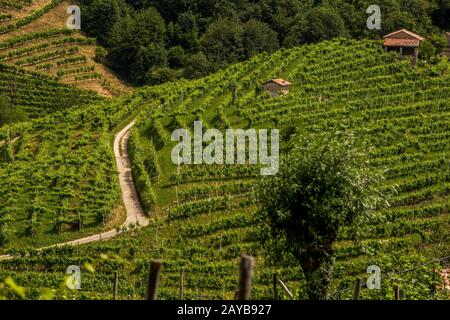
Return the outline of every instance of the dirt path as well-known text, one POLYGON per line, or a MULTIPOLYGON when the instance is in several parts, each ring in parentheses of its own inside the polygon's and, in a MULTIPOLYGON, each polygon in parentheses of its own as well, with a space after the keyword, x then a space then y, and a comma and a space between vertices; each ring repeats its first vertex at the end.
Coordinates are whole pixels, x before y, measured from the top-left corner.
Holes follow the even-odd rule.
MULTIPOLYGON (((140 203, 138 195, 132 178, 131 167, 131 163, 128 154, 127 147, 130 134, 135 122, 133 121, 123 129, 115 136, 114 145, 114 151, 122 194, 123 201, 127 215, 126 221, 121 225, 120 229, 122 230, 128 227, 136 225, 140 227, 146 226, 149 224, 149 220, 145 214, 140 203)), ((59 247, 67 245, 71 246, 80 245, 111 239, 121 233, 123 231, 118 231, 117 228, 112 230, 75 240, 54 245, 46 248, 59 247)), ((12 259, 12 257, 8 255, 0 256, 0 260, 12 259)))

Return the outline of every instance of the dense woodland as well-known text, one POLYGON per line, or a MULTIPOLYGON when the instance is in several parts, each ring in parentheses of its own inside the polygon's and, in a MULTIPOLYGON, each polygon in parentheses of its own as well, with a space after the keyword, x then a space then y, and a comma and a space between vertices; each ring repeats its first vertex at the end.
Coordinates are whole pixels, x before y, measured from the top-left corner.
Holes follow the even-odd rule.
POLYGON ((99 50, 99 56, 107 56, 107 62, 132 83, 138 85, 159 83, 180 78, 196 78, 210 73, 231 63, 245 60, 261 52, 271 53, 282 47, 292 47, 306 43, 312 43, 337 37, 371 38, 376 39, 387 33, 403 27, 422 34, 427 35, 450 29, 450 0, 380 0, 376 2, 382 10, 382 30, 369 31, 366 27, 367 15, 366 10, 374 1, 360 0, 188 0, 82 0, 83 30, 91 36, 97 37, 100 43, 108 52, 99 50))

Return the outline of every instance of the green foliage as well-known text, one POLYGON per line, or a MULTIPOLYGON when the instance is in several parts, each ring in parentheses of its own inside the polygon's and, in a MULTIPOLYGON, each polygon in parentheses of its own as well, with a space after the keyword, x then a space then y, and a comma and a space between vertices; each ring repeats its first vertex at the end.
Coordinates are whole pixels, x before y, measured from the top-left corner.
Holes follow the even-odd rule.
POLYGON ((165 48, 155 44, 151 44, 146 47, 140 47, 137 53, 135 62, 130 66, 131 70, 130 77, 133 82, 139 84, 149 84, 153 82, 148 82, 147 76, 148 72, 152 70, 157 68, 164 67, 168 64, 168 54, 165 48))
POLYGON ((197 17, 192 11, 188 11, 179 15, 175 23, 169 23, 168 30, 169 42, 175 46, 179 45, 180 46, 187 51, 192 51, 198 49, 199 45, 199 29, 197 21, 197 17))
POLYGON ((277 37, 277 33, 270 28, 270 26, 257 20, 253 19, 246 22, 243 26, 243 41, 246 59, 250 59, 252 57, 256 55, 264 52, 273 53, 279 49, 279 45, 277 37))
POLYGON ((339 14, 334 11, 331 7, 316 7, 308 12, 305 16, 299 16, 298 19, 289 32, 284 45, 291 46, 295 46, 304 43, 308 43, 321 41, 339 37, 343 37, 348 36, 348 32, 346 28, 343 20, 339 14))
POLYGON ((9 97, 2 95, 4 96, 0 96, 0 126, 4 125, 5 124, 17 122, 26 119, 26 117, 23 111, 21 111, 19 107, 15 107, 11 104, 11 100, 9 97))
POLYGON ((421 43, 420 50, 420 58, 429 62, 434 63, 438 62, 438 57, 443 51, 447 47, 448 43, 446 37, 440 34, 429 35, 425 41, 421 43))
POLYGON ((187 58, 185 68, 183 72, 183 76, 188 79, 199 78, 208 74, 213 70, 213 66, 204 53, 200 52, 187 58))
POLYGON ((160 67, 158 68, 154 68, 150 70, 149 71, 146 75, 146 83, 149 84, 161 84, 166 82, 175 81, 178 77, 179 79, 179 72, 170 68, 166 67, 160 67))
POLYGON ((222 19, 211 24, 201 40, 202 46, 209 61, 210 61, 215 65, 219 67, 231 63, 237 62, 243 59, 244 53, 243 49, 242 28, 238 21, 235 21, 227 19, 222 19))
POLYGON ((18 69, 1 65, 0 70, 0 126, 6 123, 10 123, 43 117, 53 112, 73 107, 101 101, 101 98, 96 94, 92 92, 82 91, 69 86, 58 83, 54 79, 44 75, 28 71, 25 69, 18 69))
MULTIPOLYGON (((108 46, 112 62, 119 70, 126 71, 134 63, 139 59, 146 60, 141 56, 146 54, 144 53, 139 54, 140 50, 151 45, 157 48, 162 48, 165 40, 166 26, 164 20, 154 8, 150 7, 133 15, 127 15, 118 19, 111 29, 108 38, 108 46)), ((145 64, 146 61, 140 61, 145 64)), ((146 68, 145 65, 141 67, 146 68)))
POLYGON ((262 52, 273 53, 279 46, 288 47, 341 37, 380 39, 385 34, 403 28, 407 28, 424 36, 438 32, 437 25, 447 30, 449 12, 447 0, 416 0, 407 2, 398 0, 380 0, 378 4, 382 9, 382 31, 368 30, 366 24, 368 16, 365 9, 374 3, 368 0, 354 2, 342 0, 307 1, 293 0, 274 1, 270 0, 255 1, 247 0, 240 1, 218 0, 211 1, 206 4, 198 0, 186 1, 173 1, 151 0, 127 1, 83 0, 86 27, 84 31, 96 37, 109 51, 109 63, 118 71, 136 84, 146 84, 144 75, 152 72, 155 67, 146 62, 138 52, 141 47, 147 48, 151 44, 155 44, 161 52, 161 61, 169 53, 169 65, 156 65, 156 68, 169 67, 173 69, 179 69, 182 76, 189 79, 201 77, 230 64, 248 59, 262 52), (147 16, 143 19, 144 11, 148 11, 147 16), (137 70, 130 75, 129 69, 137 70))
MULTIPOLYGON (((0 261, 0 283, 10 276, 25 289, 27 299, 39 299, 41 288, 57 289, 63 280, 67 266, 93 263, 99 255, 113 257, 95 265, 96 275, 83 273, 82 289, 71 299, 112 299, 112 272, 120 271, 119 299, 142 299, 145 295, 145 284, 150 258, 162 258, 164 266, 159 293, 160 299, 177 299, 179 295, 179 277, 181 267, 186 271, 186 299, 233 299, 238 284, 237 259, 244 252, 257 258, 252 290, 253 299, 269 299, 273 296, 272 282, 275 271, 298 299, 308 298, 304 272, 288 251, 278 252, 288 258, 274 266, 266 259, 264 234, 258 227, 256 187, 259 170, 258 166, 181 166, 178 170, 170 161, 171 133, 177 127, 190 128, 194 120, 203 120, 205 128, 280 128, 282 154, 287 154, 290 140, 307 132, 313 136, 338 131, 367 139, 373 148, 365 150, 373 171, 386 168, 386 179, 378 187, 386 193, 394 187, 398 192, 391 199, 392 208, 375 211, 359 231, 360 241, 355 244, 355 230, 342 226, 333 247, 335 260, 328 293, 328 299, 350 299, 356 276, 366 277, 367 266, 375 264, 382 268, 382 290, 362 290, 363 299, 393 299, 393 283, 400 284, 403 297, 414 299, 439 299, 449 294, 435 285, 441 279, 431 269, 447 269, 448 259, 424 267, 420 265, 448 254, 450 234, 448 207, 450 184, 448 164, 449 152, 449 74, 434 76, 430 65, 412 69, 409 62, 392 59, 383 52, 380 42, 339 39, 258 56, 200 79, 191 81, 182 80, 137 90, 132 95, 54 113, 41 119, 0 127, 0 211, 15 218, 11 225, 15 230, 2 252, 14 255, 14 259, 0 261), (55 218, 72 223, 83 222, 86 234, 102 228, 101 223, 121 201, 111 150, 109 131, 134 118, 142 157, 133 163, 133 174, 139 176, 139 193, 153 191, 156 196, 149 227, 138 230, 130 230, 113 239, 78 247, 53 248, 43 251, 25 247, 31 245, 42 247, 80 236, 63 228, 61 235, 54 234, 55 218), (275 75, 295 83, 288 95, 276 98, 256 94, 258 85, 275 75), (25 227, 34 223, 34 218, 39 222, 35 239, 25 235, 25 227), (40 211, 38 195, 48 211, 40 211)), ((283 12, 295 14, 297 1, 277 2, 277 12, 283 21, 283 12)), ((174 5, 173 15, 185 9, 182 1, 166 2, 168 7, 174 5)), ((37 99, 30 87, 26 89, 30 104, 37 99)), ((271 17, 272 8, 265 1, 265 16, 271 17)), ((18 299, 7 287, 7 298, 18 299)), ((242 17, 250 17, 251 9, 242 12, 242 17)), ((208 22, 199 23, 199 29, 207 28, 208 22)), ((198 61, 208 61, 202 52, 198 61)), ((223 12, 230 12, 230 6, 224 6, 223 12)))
POLYGON ((34 11, 31 15, 26 16, 10 24, 6 24, 1 26, 0 29, 0 34, 4 34, 9 32, 14 31, 24 26, 25 26, 41 17, 46 13, 48 12, 57 6, 63 1, 61 0, 52 0, 43 7, 38 10, 34 11))
POLYGON ((81 8, 82 14, 82 28, 87 31, 91 35, 96 37, 101 44, 106 44, 108 40, 108 33, 116 22, 128 12, 128 8, 123 0, 92 0, 91 2, 83 1, 81 8))
POLYGON ((145 211, 148 212, 154 208, 157 199, 152 184, 151 178, 158 174, 158 167, 156 161, 155 152, 152 147, 144 149, 140 142, 139 137, 135 131, 133 131, 129 141, 129 153, 132 160, 133 168, 133 177, 139 192, 139 196, 142 204, 145 211))
POLYGON ((14 232, 14 229, 12 225, 14 221, 14 218, 9 214, 4 212, 0 212, 0 246, 2 246, 6 244, 10 239, 14 232))
MULTIPOLYGON (((262 181, 259 197, 262 208, 260 214, 264 224, 270 228, 273 239, 270 243, 283 243, 284 251, 290 252, 300 264, 308 282, 308 295, 310 299, 325 299, 332 265, 333 245, 342 227, 353 226, 358 229, 367 218, 368 211, 376 209, 381 201, 381 193, 377 188, 382 180, 381 175, 371 168, 365 150, 358 146, 353 136, 337 132, 335 136, 294 137, 294 148, 282 162, 279 174, 262 181)), ((278 246, 275 251, 280 252, 278 246)))
POLYGON ((168 58, 169 66, 172 68, 179 68, 183 66, 185 61, 185 50, 180 46, 171 47, 168 53, 168 58))
POLYGON ((104 63, 106 62, 105 60, 108 54, 108 52, 105 48, 101 46, 97 46, 95 50, 95 60, 100 63, 104 63))

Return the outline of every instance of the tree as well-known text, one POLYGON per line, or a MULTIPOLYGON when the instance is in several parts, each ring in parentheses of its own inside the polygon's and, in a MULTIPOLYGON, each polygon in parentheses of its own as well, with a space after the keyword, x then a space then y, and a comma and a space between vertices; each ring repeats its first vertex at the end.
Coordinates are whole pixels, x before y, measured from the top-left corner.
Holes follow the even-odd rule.
POLYGON ((245 23, 243 27, 243 41, 245 52, 246 60, 257 54, 264 52, 272 53, 279 49, 279 44, 276 32, 271 29, 268 25, 257 20, 252 19, 245 23))
POLYGON ((97 40, 102 44, 106 44, 108 34, 117 20, 127 12, 127 6, 123 0, 93 0, 87 4, 83 4, 81 8, 82 10, 82 29, 92 36, 97 37, 97 40))
POLYGON ((310 43, 333 39, 339 37, 347 37, 349 34, 345 26, 345 24, 341 16, 330 7, 315 7, 304 14, 302 13, 298 15, 296 21, 288 32, 284 45, 290 47, 305 43, 310 43))
POLYGON ((438 0, 438 6, 432 15, 433 19, 438 26, 445 30, 450 30, 450 0, 438 0))
POLYGON ((175 70, 171 69, 167 67, 158 67, 150 70, 147 74, 146 79, 146 83, 154 85, 176 80, 179 76, 179 73, 175 70))
POLYGON ((14 217, 17 216, 18 210, 17 203, 17 199, 11 196, 4 204, 4 206, 0 208, 0 246, 5 245, 11 238, 15 231, 13 224, 15 221, 14 217))
POLYGON ((444 35, 440 34, 434 34, 430 36, 429 36, 427 40, 432 44, 435 49, 435 54, 434 59, 437 60, 439 55, 441 55, 445 48, 447 47, 448 43, 447 39, 444 35))
POLYGON ((429 62, 438 62, 438 57, 443 51, 447 46, 447 40, 445 36, 439 34, 435 34, 428 37, 425 41, 421 43, 420 52, 420 58, 429 62))
POLYGON ((263 179, 260 186, 259 197, 261 204, 259 215, 262 222, 263 234, 268 234, 268 246, 273 253, 285 252, 293 257, 301 266, 307 282, 307 291, 310 299, 325 299, 333 263, 333 245, 343 227, 349 227, 355 236, 358 229, 369 216, 369 212, 375 208, 384 197, 377 188, 383 176, 372 169, 368 162, 367 149, 358 145, 353 136, 342 133, 310 138, 298 138, 297 143, 283 160, 278 175, 263 179))
POLYGON ((101 46, 97 46, 95 50, 95 61, 101 63, 105 63, 106 61, 107 55, 108 57, 108 52, 105 48, 101 46))
POLYGON ((111 61, 119 70, 128 73, 131 64, 136 64, 136 60, 142 57, 138 56, 138 51, 152 44, 160 48, 164 47, 166 28, 164 21, 155 8, 150 8, 140 11, 134 16, 129 15, 121 18, 115 23, 110 33, 108 42, 111 61))
POLYGON ((130 67, 131 70, 130 75, 130 80, 134 83, 142 85, 146 83, 146 76, 149 70, 158 67, 163 67, 167 65, 168 61, 168 56, 167 51, 162 45, 154 44, 154 43, 144 47, 142 46, 137 52, 135 60, 130 67))
POLYGON ((198 53, 190 56, 186 59, 186 64, 183 73, 183 77, 190 79, 198 78, 206 75, 212 71, 213 67, 203 52, 198 53))
POLYGON ((177 20, 175 24, 171 23, 168 28, 169 36, 171 45, 174 46, 180 45, 184 49, 188 51, 196 50, 199 46, 199 35, 196 16, 193 12, 189 11, 180 15, 177 20))
POLYGON ((242 34, 243 32, 241 24, 237 21, 225 19, 221 19, 211 24, 201 40, 202 47, 209 61, 216 65, 216 67, 220 67, 230 63, 241 61, 244 56, 244 51, 242 39, 242 34))
POLYGON ((292 26, 298 22, 298 18, 306 13, 314 6, 317 1, 315 0, 304 0, 300 1, 296 0, 281 0, 277 1, 269 0, 260 0, 261 16, 262 21, 268 23, 271 27, 274 30, 278 33, 280 42, 284 43, 286 37, 291 30, 292 26))
POLYGON ((7 215, 0 216, 0 246, 4 245, 9 241, 11 237, 14 233, 14 229, 13 229, 12 225, 14 221, 13 217, 11 215, 5 214, 7 215))
POLYGON ((36 237, 37 236, 38 228, 42 223, 39 221, 40 217, 45 216, 48 212, 46 209, 45 205, 41 198, 37 197, 32 201, 31 205, 27 210, 28 219, 25 222, 25 234, 28 236, 32 237, 36 237))
POLYGON ((4 125, 4 124, 17 122, 26 120, 27 118, 26 113, 22 109, 22 108, 18 106, 14 106, 11 101, 14 100, 9 92, 8 96, 4 95, 0 95, 0 126, 4 125))
POLYGON ((170 48, 168 54, 168 60, 170 67, 175 68, 179 68, 183 66, 185 58, 185 53, 184 49, 180 46, 177 46, 170 48))

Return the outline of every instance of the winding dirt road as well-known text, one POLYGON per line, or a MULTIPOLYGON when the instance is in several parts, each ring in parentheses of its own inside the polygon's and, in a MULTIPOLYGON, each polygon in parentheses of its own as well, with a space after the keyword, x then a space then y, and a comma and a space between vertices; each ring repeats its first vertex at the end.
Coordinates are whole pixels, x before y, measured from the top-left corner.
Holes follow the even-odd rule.
MULTIPOLYGON (((149 220, 145 214, 140 203, 137 191, 134 184, 132 176, 130 159, 129 159, 127 147, 132 127, 134 126, 135 122, 133 121, 118 133, 116 135, 114 141, 114 152, 117 168, 119 175, 119 181, 122 193, 122 196, 127 216, 126 220, 120 227, 112 230, 75 240, 54 245, 46 248, 66 246, 66 245, 73 246, 80 245, 111 239, 119 234, 129 227, 134 226, 141 227, 149 225, 149 220)), ((0 256, 0 261, 14 258, 8 255, 0 256)))

